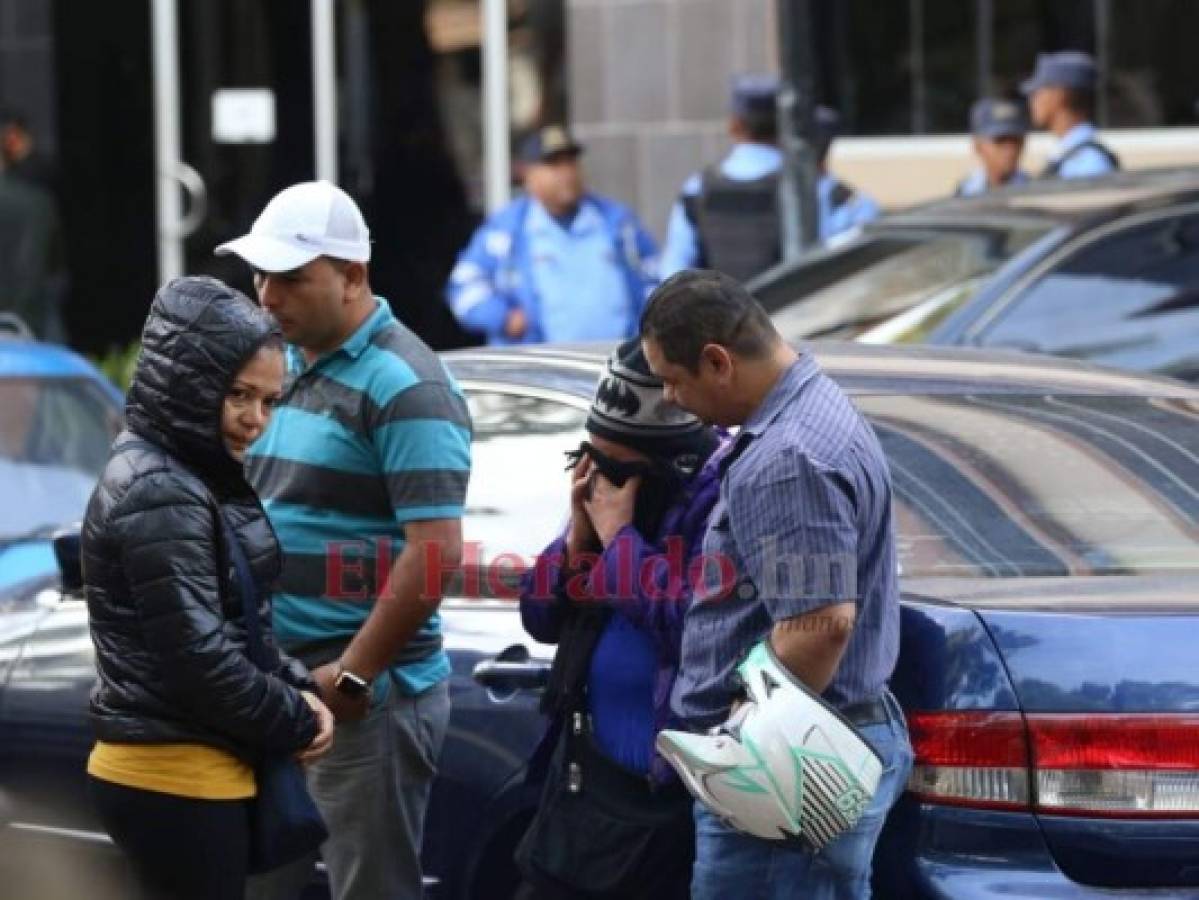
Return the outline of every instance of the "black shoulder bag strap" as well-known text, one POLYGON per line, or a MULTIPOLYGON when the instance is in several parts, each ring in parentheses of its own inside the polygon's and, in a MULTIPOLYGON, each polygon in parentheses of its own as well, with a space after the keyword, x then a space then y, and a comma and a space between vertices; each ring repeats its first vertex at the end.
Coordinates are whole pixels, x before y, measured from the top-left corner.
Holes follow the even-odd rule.
POLYGON ((543 713, 555 717, 565 717, 581 708, 586 708, 586 686, 592 657, 611 615, 611 610, 603 603, 585 601, 581 603, 568 603, 563 611, 564 621, 544 692, 539 706, 543 713))
POLYGON ((1122 169, 1121 164, 1118 156, 1098 140, 1092 139, 1076 146, 1059 158, 1049 163, 1043 171, 1040 177, 1044 179, 1056 178, 1067 161, 1085 150, 1093 149, 1100 153, 1117 170, 1122 169))
POLYGON ((277 663, 276 654, 272 653, 265 640, 259 610, 260 594, 255 584, 247 557, 223 510, 218 508, 224 545, 234 568, 241 598, 247 637, 246 649, 248 657, 264 672, 274 671, 277 663))

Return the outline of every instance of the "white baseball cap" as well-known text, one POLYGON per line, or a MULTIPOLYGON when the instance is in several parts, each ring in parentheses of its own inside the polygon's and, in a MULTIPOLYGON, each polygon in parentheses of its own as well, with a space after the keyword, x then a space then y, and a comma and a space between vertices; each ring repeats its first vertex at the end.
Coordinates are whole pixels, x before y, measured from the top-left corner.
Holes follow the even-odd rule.
POLYGON ((351 261, 368 262, 370 258, 369 230, 360 210, 351 197, 336 186, 324 180, 297 184, 280 191, 267 205, 254 223, 249 234, 218 246, 215 251, 216 255, 236 254, 256 269, 266 272, 284 272, 294 270, 321 256, 351 261))

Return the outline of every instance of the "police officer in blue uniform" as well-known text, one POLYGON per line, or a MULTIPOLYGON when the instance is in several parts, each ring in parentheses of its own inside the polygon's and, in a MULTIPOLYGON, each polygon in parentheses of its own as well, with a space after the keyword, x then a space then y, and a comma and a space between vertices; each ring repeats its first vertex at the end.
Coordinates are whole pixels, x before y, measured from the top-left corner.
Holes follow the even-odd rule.
POLYGON ((563 126, 549 126, 532 135, 522 146, 517 158, 523 163, 525 194, 484 221, 458 259, 447 286, 447 301, 462 327, 481 335, 492 345, 629 338, 636 334, 642 306, 657 282, 657 248, 654 240, 629 209, 616 202, 586 191, 579 159, 584 149, 563 126))
MULTIPOLYGON (((661 267, 663 279, 683 269, 699 267, 718 269, 744 281, 781 260, 782 230, 778 204, 783 156, 778 146, 777 119, 778 79, 767 75, 744 75, 734 78, 729 131, 734 146, 724 160, 690 177, 683 186, 680 197, 671 211, 661 267)), ((840 116, 830 108, 817 107, 815 118, 819 178, 817 186, 818 235, 821 242, 879 216, 878 203, 835 178, 827 169, 828 152, 840 126, 840 116)))
POLYGON ((1026 104, 1015 100, 987 98, 977 101, 971 108, 970 121, 974 153, 981 164, 958 184, 955 194, 961 197, 977 196, 991 190, 1006 186, 1027 183, 1030 177, 1019 167, 1029 126, 1026 104))
POLYGON ((1046 129, 1056 136, 1057 143, 1041 178, 1089 178, 1108 174, 1120 170, 1119 158, 1098 140, 1098 131, 1092 123, 1097 77, 1095 61, 1087 54, 1075 50, 1039 55, 1033 76, 1022 84, 1022 92, 1029 97, 1033 125, 1046 129))

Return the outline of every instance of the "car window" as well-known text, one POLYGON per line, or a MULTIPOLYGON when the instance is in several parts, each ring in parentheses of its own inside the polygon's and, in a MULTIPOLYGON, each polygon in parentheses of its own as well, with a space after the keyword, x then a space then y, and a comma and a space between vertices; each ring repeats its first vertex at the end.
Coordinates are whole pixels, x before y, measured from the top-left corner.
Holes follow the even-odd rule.
POLYGON ((925 342, 933 330, 966 302, 985 281, 985 275, 963 280, 935 293, 916 305, 859 333, 856 338, 859 342, 877 344, 913 344, 925 342))
POLYGON ((939 297, 942 318, 971 296, 975 287, 1008 260, 1046 232, 1032 226, 1017 228, 974 228, 969 230, 878 233, 869 235, 838 253, 839 266, 833 268, 829 259, 798 267, 783 282, 756 290, 759 296, 771 298, 766 307, 775 309, 773 317, 781 332, 789 339, 824 337, 854 338, 867 329, 939 297))
POLYGON ((474 429, 472 468, 464 522, 464 539, 469 543, 467 563, 492 564, 503 554, 512 554, 511 561, 529 564, 564 526, 569 498, 566 452, 577 447, 584 436, 586 410, 564 402, 508 392, 470 389, 466 391, 474 429))
POLYGON ((1194 573, 1199 569, 1199 402, 1125 397, 981 396, 971 397, 861 397, 855 400, 872 421, 886 452, 893 477, 901 564, 904 575, 990 577, 1194 573))
POLYGON ((5 501, 0 507, 0 536, 9 538, 79 518, 107 459, 111 443, 121 427, 120 411, 103 391, 86 379, 0 378, 0 481, 5 501))
POLYGON ((1167 218, 1125 230, 1086 246, 1036 281, 985 330, 980 341, 986 345, 1103 359, 1132 344, 1152 342, 1159 335, 1175 333, 1181 328, 1199 329, 1199 216, 1167 218))

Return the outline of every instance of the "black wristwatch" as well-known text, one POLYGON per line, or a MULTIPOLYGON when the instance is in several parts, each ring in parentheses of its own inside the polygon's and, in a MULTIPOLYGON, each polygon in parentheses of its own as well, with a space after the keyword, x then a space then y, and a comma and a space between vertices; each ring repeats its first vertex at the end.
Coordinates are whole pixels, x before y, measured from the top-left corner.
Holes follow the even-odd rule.
POLYGON ((334 684, 335 690, 347 696, 356 698, 361 697, 369 693, 371 689, 371 685, 369 681, 344 668, 339 665, 334 684))

